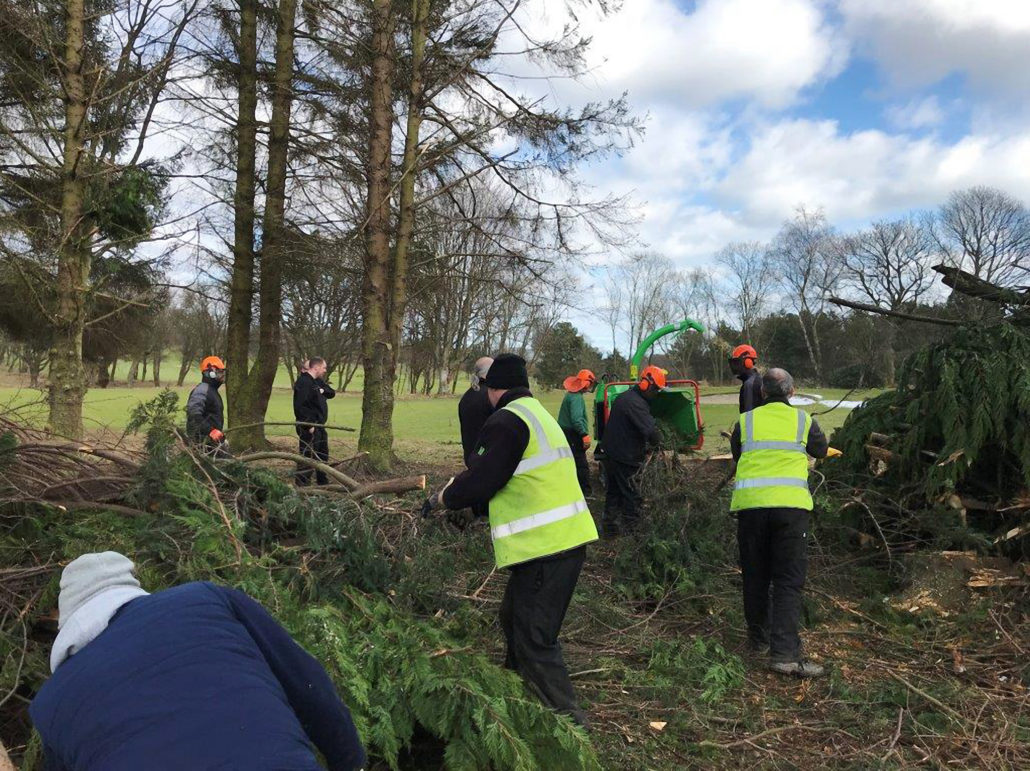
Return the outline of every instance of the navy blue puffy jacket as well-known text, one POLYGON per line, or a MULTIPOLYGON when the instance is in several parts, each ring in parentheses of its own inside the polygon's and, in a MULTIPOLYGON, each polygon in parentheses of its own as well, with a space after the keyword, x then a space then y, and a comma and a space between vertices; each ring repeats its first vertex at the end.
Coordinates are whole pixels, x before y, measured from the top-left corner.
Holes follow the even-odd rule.
POLYGON ((349 771, 365 765, 365 755, 348 711, 338 697, 326 673, 257 602, 241 592, 204 582, 187 584, 130 601, 118 611, 105 631, 58 667, 31 704, 30 715, 43 740, 47 771, 166 771, 214 769, 314 771, 320 769, 311 746, 319 748, 333 771, 349 771))

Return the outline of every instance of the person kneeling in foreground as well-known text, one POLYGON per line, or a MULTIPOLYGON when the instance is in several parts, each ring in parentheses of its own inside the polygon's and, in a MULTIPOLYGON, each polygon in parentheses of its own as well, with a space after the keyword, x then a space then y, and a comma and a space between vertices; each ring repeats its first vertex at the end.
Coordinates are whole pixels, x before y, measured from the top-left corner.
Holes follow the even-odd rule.
POLYGON ((30 705, 30 714, 43 743, 47 771, 103 769, 110 771, 175 771, 212 769, 317 771, 322 768, 315 756, 316 747, 332 771, 351 771, 364 767, 367 758, 347 708, 340 700, 325 670, 255 601, 242 592, 205 582, 190 583, 148 595, 133 575, 133 562, 115 551, 83 555, 66 566, 60 581, 58 634, 50 657, 53 674, 30 705))
POLYGON ((794 392, 793 378, 784 369, 770 369, 762 378, 764 405, 743 414, 731 436, 731 451, 737 463, 735 484, 730 507, 738 516, 738 540, 749 651, 755 655, 769 654, 769 668, 777 673, 811 678, 824 674, 823 666, 804 660, 799 632, 803 590, 807 571, 807 532, 813 503, 808 484, 808 457, 826 457, 829 442, 812 416, 788 403, 794 392))
POLYGON ((588 720, 576 701, 558 637, 585 558, 585 544, 597 540, 598 534, 577 478, 575 462, 562 428, 530 391, 525 360, 513 354, 502 354, 494 360, 484 381, 491 404, 497 409, 483 426, 465 472, 451 479, 443 490, 430 496, 423 507, 424 515, 439 506, 455 510, 489 503, 489 518, 497 568, 509 568, 510 576, 499 613, 507 644, 506 667, 519 672, 546 705, 584 725, 588 720))

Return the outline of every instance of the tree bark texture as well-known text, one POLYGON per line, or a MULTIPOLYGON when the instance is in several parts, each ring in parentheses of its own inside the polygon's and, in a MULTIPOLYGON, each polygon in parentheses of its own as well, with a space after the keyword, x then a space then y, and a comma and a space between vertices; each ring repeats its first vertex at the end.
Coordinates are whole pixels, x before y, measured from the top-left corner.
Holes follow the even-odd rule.
POLYGON ((240 0, 240 33, 237 53, 239 64, 238 91, 238 112, 236 122, 236 175, 233 204, 234 220, 233 264, 230 282, 230 299, 227 323, 226 389, 229 424, 248 422, 247 416, 251 413, 246 386, 249 373, 249 353, 255 261, 254 245, 257 123, 256 118, 257 96, 257 0, 240 0))
MULTIPOLYGON (((294 49, 297 0, 279 0, 275 49, 275 69, 272 93, 272 110, 269 128, 268 164, 259 271, 258 349, 252 366, 235 392, 236 408, 230 412, 230 425, 253 423, 257 425, 236 435, 235 440, 244 447, 254 448, 265 444, 263 422, 280 359, 284 246, 283 238, 294 71, 294 49)), ((253 262, 251 262, 251 280, 253 280, 253 262)))
POLYGON ((81 438, 83 429, 82 408, 86 386, 82 355, 82 346, 91 258, 88 236, 83 220, 84 190, 81 163, 84 154, 87 101, 83 70, 85 13, 84 0, 66 0, 65 50, 62 70, 65 92, 65 118, 61 192, 61 240, 58 262, 56 318, 50 364, 48 428, 52 433, 74 439, 81 438))
POLYGON ((358 448, 368 454, 368 461, 374 468, 387 469, 392 463, 394 383, 396 352, 392 350, 391 331, 389 320, 391 297, 391 270, 390 229, 391 222, 390 187, 392 128, 393 121, 392 84, 395 68, 393 42, 395 19, 390 0, 373 0, 372 17, 373 22, 369 141, 367 164, 367 196, 365 234, 366 248, 363 287, 363 313, 362 356, 364 368, 363 413, 358 448))

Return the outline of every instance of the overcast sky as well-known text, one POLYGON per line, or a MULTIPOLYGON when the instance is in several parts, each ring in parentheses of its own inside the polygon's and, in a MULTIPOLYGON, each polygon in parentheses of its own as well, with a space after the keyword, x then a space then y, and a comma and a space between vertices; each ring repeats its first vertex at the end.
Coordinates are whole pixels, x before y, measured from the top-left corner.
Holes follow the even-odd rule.
MULTIPOLYGON (((844 229, 912 209, 935 206, 952 190, 976 184, 996 185, 1025 200, 1030 199, 1030 127, 1027 122, 1030 87, 1030 0, 625 0, 619 13, 601 20, 580 15, 595 40, 591 52, 592 73, 581 84, 549 83, 553 96, 578 102, 627 92, 636 113, 646 116, 646 135, 625 156, 585 169, 585 178, 603 192, 632 193, 642 212, 641 240, 685 267, 703 264, 728 241, 768 238, 799 204, 824 208, 831 222, 844 229)), ((558 3, 546 4, 538 24, 562 24, 558 3)))

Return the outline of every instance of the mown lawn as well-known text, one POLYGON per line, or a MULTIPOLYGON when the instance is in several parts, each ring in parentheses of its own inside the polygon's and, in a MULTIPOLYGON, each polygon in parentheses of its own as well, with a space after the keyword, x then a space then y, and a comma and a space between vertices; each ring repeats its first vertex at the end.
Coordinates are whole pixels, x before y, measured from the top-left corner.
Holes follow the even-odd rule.
MULTIPOLYGON (((436 462, 447 462, 458 459, 460 437, 456 411, 458 398, 449 395, 428 397, 401 395, 395 405, 394 427, 398 453, 404 458, 415 461, 429 457, 436 462)), ((138 404, 153 398, 162 390, 152 386, 116 387, 92 389, 86 395, 85 414, 87 431, 110 434, 123 432, 133 408, 138 404)), ((731 429, 737 417, 737 408, 731 397, 737 391, 731 387, 713 387, 704 389, 703 395, 712 397, 711 403, 702 402, 702 410, 707 429, 704 453, 728 452, 728 442, 719 432, 731 429)), ((21 387, 2 387, 0 391, 0 408, 17 408, 20 415, 33 424, 42 425, 46 417, 45 396, 42 391, 21 387)), ((359 428, 361 416, 361 394, 348 392, 330 402, 330 425, 359 428)), ((287 381, 284 386, 277 386, 271 397, 267 418, 268 422, 287 422, 292 420, 292 394, 287 381)), ((353 450, 357 440, 356 432, 330 431, 336 453, 353 450)), ((818 417, 820 423, 828 432, 842 424, 850 410, 839 408, 818 417)), ((546 407, 556 415, 565 392, 558 390, 538 390, 537 394, 546 407)), ((807 392, 814 391, 828 399, 841 399, 847 392, 842 389, 803 389, 807 392)), ((292 428, 284 426, 268 427, 269 436, 293 436, 292 428)), ((180 395, 180 403, 184 404, 193 382, 192 375, 183 388, 171 388, 180 395)), ((818 404, 805 408, 814 413, 822 412, 830 408, 818 404)), ((847 397, 851 399, 867 398, 875 392, 864 392, 847 397)))

